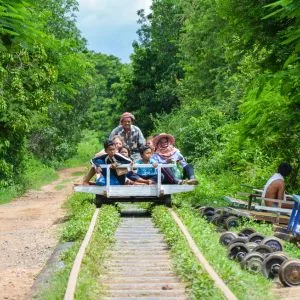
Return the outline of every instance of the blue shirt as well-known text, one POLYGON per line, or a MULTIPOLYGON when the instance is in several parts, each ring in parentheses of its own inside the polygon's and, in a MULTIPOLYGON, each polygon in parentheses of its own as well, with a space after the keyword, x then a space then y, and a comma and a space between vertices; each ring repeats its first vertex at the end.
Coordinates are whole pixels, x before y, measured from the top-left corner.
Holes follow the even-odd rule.
MULTIPOLYGON (((153 167, 138 167, 137 169, 137 173, 138 175, 147 176, 151 175, 149 176, 157 175, 157 169, 153 167)), ((155 160, 152 158, 151 157, 148 164, 152 164, 155 163, 155 160)), ((146 164, 141 160, 137 160, 136 163, 137 164, 146 164)))

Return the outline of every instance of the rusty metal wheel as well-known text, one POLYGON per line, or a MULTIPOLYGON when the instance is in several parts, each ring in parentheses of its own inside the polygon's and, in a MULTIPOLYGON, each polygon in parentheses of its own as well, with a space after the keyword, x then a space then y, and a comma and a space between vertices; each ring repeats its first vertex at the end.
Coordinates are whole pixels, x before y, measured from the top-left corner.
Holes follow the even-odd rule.
POLYGON ((279 278, 282 283, 286 286, 296 286, 300 285, 300 260, 298 259, 289 259, 287 260, 281 264, 279 271, 279 278))
POLYGON ((259 246, 258 244, 255 248, 254 247, 252 251, 255 252, 257 252, 265 256, 266 256, 273 252, 272 248, 266 245, 259 244, 259 246))
POLYGON ((239 237, 238 235, 238 237, 231 240, 229 244, 230 245, 234 243, 244 243, 244 244, 248 242, 247 238, 245 237, 239 237))
POLYGON ((224 207, 220 207, 215 209, 215 214, 217 214, 224 215, 224 214, 228 215, 228 213, 226 212, 224 207))
POLYGON ((243 229, 239 232, 240 237, 241 236, 245 236, 247 237, 256 232, 254 229, 250 228, 245 228, 243 229))
POLYGON ((233 227, 237 227, 239 224, 239 218, 235 216, 230 216, 226 218, 224 222, 225 228, 228 230, 233 227))
POLYGON ((241 267, 251 272, 252 273, 257 273, 261 272, 262 268, 262 264, 264 260, 264 256, 261 254, 257 252, 251 252, 246 255, 241 262, 241 267))
POLYGON ((212 207, 205 207, 202 212, 202 217, 206 218, 208 221, 212 221, 211 220, 215 213, 215 209, 212 207))
POLYGON ((279 275, 279 270, 282 263, 287 260, 287 257, 281 253, 273 253, 266 257, 262 265, 262 273, 266 278, 273 279, 277 278, 279 275))
POLYGON ((256 232, 251 234, 248 237, 248 241, 250 242, 254 242, 258 244, 262 243, 261 242, 265 237, 264 235, 256 232))
POLYGON ((247 246, 243 243, 232 243, 228 248, 228 256, 231 260, 232 259, 236 260, 240 262, 250 251, 247 246))
POLYGON ((245 244, 249 249, 252 253, 253 249, 257 246, 257 243, 253 242, 246 242, 245 244))
POLYGON ((210 223, 212 223, 218 227, 223 227, 224 223, 224 220, 228 217, 227 215, 217 214, 215 213, 212 217, 210 221, 212 222, 210 223))
POLYGON ((276 251, 281 251, 283 250, 283 246, 279 238, 273 237, 265 237, 261 242, 261 244, 266 245, 272 248, 274 253, 276 251))
POLYGON ((219 239, 220 244, 225 245, 223 246, 228 246, 231 241, 232 240, 238 237, 238 235, 236 233, 232 232, 225 232, 223 233, 222 233, 219 239))

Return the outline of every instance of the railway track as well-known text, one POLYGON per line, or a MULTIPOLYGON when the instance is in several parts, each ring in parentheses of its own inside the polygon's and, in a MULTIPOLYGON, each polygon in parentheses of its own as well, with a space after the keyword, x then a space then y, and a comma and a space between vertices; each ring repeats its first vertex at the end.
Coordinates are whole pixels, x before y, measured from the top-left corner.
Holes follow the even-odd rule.
MULTIPOLYGON (((168 247, 161 234, 145 211, 141 210, 134 206, 130 210, 122 211, 120 224, 115 234, 116 242, 111 252, 110 258, 105 264, 106 273, 100 277, 100 283, 104 288, 103 295, 103 299, 110 300, 126 300, 130 299, 151 300, 156 299, 169 300, 176 300, 189 299, 184 285, 174 273, 168 247)), ((170 212, 186 239, 192 251, 202 267, 209 275, 214 282, 216 287, 223 293, 224 298, 229 299, 237 299, 233 293, 217 274, 209 264, 199 250, 187 230, 174 211, 170 208, 170 212)), ((69 300, 73 299, 75 291, 77 278, 80 268, 81 261, 93 229, 99 210, 100 209, 96 209, 89 229, 75 260, 64 299, 69 300)))
POLYGON ((105 277, 101 279, 101 283, 105 286, 107 292, 104 299, 111 300, 117 300, 121 299, 125 300, 134 298, 145 299, 176 299, 180 300, 187 299, 184 286, 179 280, 173 271, 167 245, 162 236, 149 217, 143 216, 137 217, 136 211, 131 213, 133 214, 128 213, 122 217, 120 225, 116 233, 116 243, 110 260, 106 266, 108 272, 105 277))

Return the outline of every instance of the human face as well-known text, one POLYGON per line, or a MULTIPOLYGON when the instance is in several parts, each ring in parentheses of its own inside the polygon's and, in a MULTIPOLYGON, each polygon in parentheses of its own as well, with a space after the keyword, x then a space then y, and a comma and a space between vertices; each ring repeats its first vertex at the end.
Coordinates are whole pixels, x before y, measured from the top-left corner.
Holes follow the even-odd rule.
POLYGON ((105 150, 109 157, 113 157, 115 155, 116 151, 116 147, 113 145, 110 146, 106 149, 105 150))
POLYGON ((152 155, 152 153, 151 149, 147 149, 143 152, 142 157, 142 158, 144 162, 148 162, 150 159, 152 155))
POLYGON ((132 123, 132 119, 129 117, 127 118, 123 118, 122 122, 121 123, 121 124, 123 127, 125 131, 129 131, 131 128, 132 123))
POLYGON ((129 157, 129 154, 127 149, 126 148, 122 148, 120 152, 120 154, 121 154, 126 157, 129 157))
POLYGON ((151 147, 149 148, 154 149, 153 140, 154 139, 147 139, 146 144, 146 146, 151 147))
POLYGON ((115 138, 114 140, 114 144, 116 148, 116 149, 120 149, 123 145, 122 141, 118 138, 115 138))
POLYGON ((161 140, 160 138, 159 144, 160 144, 162 148, 164 148, 168 147, 169 142, 167 138, 162 138, 161 140))

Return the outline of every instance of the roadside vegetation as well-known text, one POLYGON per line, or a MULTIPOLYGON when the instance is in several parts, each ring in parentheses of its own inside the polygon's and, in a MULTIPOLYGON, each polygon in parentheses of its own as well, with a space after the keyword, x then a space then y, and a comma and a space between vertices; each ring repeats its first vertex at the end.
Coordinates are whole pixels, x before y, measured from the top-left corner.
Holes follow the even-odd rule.
MULTIPOLYGON (((198 247, 210 264, 237 297, 239 299, 274 299, 274 295, 270 293, 272 283, 261 275, 253 275, 246 271, 241 269, 239 264, 228 259, 226 255, 226 249, 218 243, 219 235, 216 231, 214 226, 198 216, 190 210, 186 208, 177 210, 177 212, 187 227, 198 247)), ((198 262, 189 249, 188 245, 175 222, 165 207, 159 206, 153 209, 152 214, 154 221, 164 234, 167 242, 171 248, 171 252, 176 270, 179 276, 186 282, 190 295, 191 299, 222 299, 222 294, 215 286, 213 282, 204 270, 202 270, 198 262)))
MULTIPOLYGON (((52 272, 51 277, 47 279, 48 284, 34 297, 38 299, 63 299, 72 266, 83 239, 86 233, 95 209, 93 202, 93 197, 86 194, 76 193, 71 196, 66 204, 68 220, 63 226, 60 235, 60 243, 73 243, 72 246, 62 253, 61 262, 56 262, 57 265, 52 272)), ((97 299, 99 292, 98 278, 109 246, 114 240, 114 232, 119 221, 119 214, 117 210, 114 206, 103 206, 100 211, 92 238, 86 251, 86 255, 82 263, 77 285, 76 296, 77 299, 97 299)))

